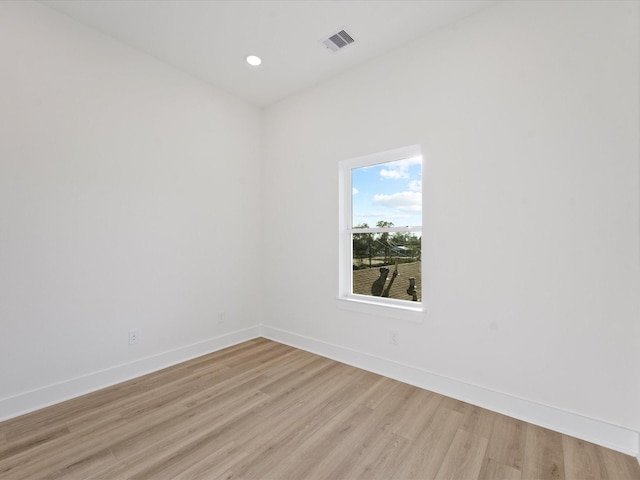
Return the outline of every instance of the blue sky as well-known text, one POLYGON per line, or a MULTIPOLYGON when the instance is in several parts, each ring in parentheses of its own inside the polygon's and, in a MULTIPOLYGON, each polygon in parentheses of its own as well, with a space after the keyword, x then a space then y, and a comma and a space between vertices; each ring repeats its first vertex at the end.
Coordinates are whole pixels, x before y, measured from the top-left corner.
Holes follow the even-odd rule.
POLYGON ((395 226, 410 226, 421 225, 422 191, 422 157, 414 157, 413 158, 353 169, 352 174, 352 192, 353 226, 366 223, 373 228, 378 220, 392 221, 395 226))

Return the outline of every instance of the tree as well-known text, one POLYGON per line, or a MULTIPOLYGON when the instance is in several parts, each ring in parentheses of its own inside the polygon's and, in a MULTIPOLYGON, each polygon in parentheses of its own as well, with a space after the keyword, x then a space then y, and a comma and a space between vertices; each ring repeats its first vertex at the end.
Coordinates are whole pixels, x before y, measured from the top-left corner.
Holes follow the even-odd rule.
MULTIPOLYGON (((387 231, 382 233, 378 234, 377 243, 383 248, 384 256, 384 262, 385 264, 389 263, 390 252, 391 246, 389 242, 390 235, 387 231)), ((388 228, 393 227, 393 222, 380 220, 376 223, 376 227, 381 228, 388 228)))
POLYGON ((396 252, 396 254, 407 259, 406 261, 414 261, 420 257, 420 244, 421 238, 409 232, 395 232, 389 240, 392 251, 396 252))
MULTIPOLYGON (((353 233, 353 255, 362 263, 364 258, 367 257, 369 258, 369 267, 371 267, 372 261, 372 251, 373 235, 370 233, 353 233)), ((355 226, 354 228, 369 228, 369 224, 363 223, 355 226)))

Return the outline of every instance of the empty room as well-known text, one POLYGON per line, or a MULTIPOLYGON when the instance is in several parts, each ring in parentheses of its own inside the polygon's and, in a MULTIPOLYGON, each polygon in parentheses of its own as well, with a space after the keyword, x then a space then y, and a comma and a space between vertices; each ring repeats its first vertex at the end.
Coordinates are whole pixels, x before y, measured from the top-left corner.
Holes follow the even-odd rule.
POLYGON ((7 0, 0 7, 0 479, 40 479, 438 480, 640 479, 640 0, 211 1, 207 0, 7 0))

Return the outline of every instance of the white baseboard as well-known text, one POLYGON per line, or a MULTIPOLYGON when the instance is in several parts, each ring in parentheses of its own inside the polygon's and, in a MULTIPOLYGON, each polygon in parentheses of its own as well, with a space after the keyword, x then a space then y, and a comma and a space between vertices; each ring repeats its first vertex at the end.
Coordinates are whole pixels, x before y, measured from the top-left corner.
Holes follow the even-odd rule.
POLYGON ((279 329, 262 325, 263 337, 298 348, 422 388, 546 428, 637 457, 640 462, 640 433, 622 427, 495 391, 429 372, 418 368, 340 346, 327 343, 279 329))
POLYGON ((125 381, 228 347, 260 336, 260 326, 250 328, 234 332, 152 356, 85 375, 14 396, 0 399, 0 421, 15 417, 49 406, 125 381))

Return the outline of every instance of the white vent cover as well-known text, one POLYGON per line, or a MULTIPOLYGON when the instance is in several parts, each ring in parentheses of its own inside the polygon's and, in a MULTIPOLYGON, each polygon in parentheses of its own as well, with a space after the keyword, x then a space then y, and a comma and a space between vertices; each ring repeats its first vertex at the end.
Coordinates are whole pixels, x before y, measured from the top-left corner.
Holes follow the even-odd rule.
POLYGON ((322 44, 332 51, 335 52, 346 47, 351 44, 355 41, 352 36, 343 29, 324 39, 320 40, 322 44))

